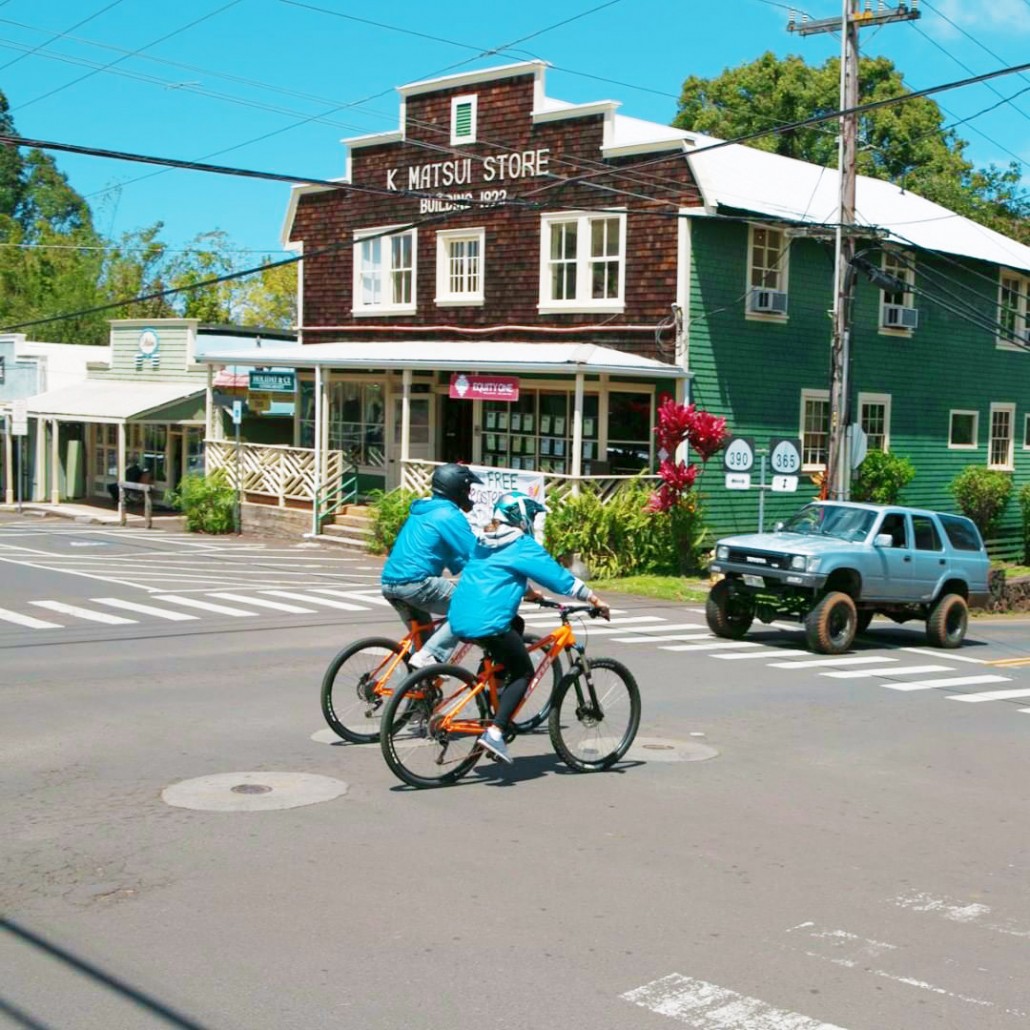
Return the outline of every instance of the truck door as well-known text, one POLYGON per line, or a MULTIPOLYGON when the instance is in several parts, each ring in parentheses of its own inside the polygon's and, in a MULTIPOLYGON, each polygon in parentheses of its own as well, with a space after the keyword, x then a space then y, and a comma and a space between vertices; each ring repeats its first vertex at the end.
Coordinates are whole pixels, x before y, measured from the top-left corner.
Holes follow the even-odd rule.
MULTIPOLYGON (((877 533, 891 535, 892 547, 877 547, 879 582, 874 585, 876 599, 903 600, 912 593, 912 568, 911 532, 908 515, 903 512, 886 512, 877 533)), ((865 596, 870 596, 868 591, 864 590, 865 596)))
POLYGON ((911 514, 913 534, 912 567, 912 581, 913 595, 924 601, 931 600, 936 590, 936 585, 946 566, 943 544, 934 519, 930 515, 911 514))

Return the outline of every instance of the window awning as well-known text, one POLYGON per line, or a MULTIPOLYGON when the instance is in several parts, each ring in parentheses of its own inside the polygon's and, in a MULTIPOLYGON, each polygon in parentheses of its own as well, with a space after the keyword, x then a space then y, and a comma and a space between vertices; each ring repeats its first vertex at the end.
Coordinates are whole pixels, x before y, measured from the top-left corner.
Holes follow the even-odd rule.
POLYGON ((280 349, 264 346, 245 352, 207 352, 201 360, 209 364, 228 365, 282 366, 287 368, 384 369, 411 369, 415 371, 443 371, 564 374, 609 374, 645 378, 689 378, 691 374, 679 366, 591 343, 547 343, 421 340, 417 341, 369 341, 311 344, 292 349, 280 349))
POLYGON ((139 418, 174 403, 204 395, 205 388, 195 383, 175 382, 152 382, 140 383, 112 380, 87 380, 75 385, 37 395, 27 399, 26 408, 29 417, 45 417, 68 421, 121 422, 139 418))

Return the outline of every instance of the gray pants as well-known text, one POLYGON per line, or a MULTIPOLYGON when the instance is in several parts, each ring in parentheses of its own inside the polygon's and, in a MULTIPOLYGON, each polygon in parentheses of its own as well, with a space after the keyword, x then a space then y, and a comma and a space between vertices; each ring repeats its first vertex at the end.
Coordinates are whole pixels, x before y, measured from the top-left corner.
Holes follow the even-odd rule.
MULTIPOLYGON (((429 577, 424 580, 401 584, 383 584, 381 588, 383 595, 397 611, 406 627, 413 618, 420 623, 430 622, 430 614, 446 614, 454 587, 451 581, 443 577, 429 577)), ((458 637, 452 630, 448 621, 444 620, 423 646, 439 662, 446 662, 458 643, 458 637)))

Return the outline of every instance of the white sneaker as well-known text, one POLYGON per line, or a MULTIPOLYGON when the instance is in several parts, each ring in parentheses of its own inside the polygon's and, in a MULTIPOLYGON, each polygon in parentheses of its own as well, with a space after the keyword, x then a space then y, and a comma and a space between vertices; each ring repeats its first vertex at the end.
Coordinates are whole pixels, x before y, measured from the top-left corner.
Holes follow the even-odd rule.
POLYGON ((432 653, 425 649, 422 649, 410 657, 408 661, 409 667, 414 670, 421 669, 434 664, 438 664, 438 660, 432 653))

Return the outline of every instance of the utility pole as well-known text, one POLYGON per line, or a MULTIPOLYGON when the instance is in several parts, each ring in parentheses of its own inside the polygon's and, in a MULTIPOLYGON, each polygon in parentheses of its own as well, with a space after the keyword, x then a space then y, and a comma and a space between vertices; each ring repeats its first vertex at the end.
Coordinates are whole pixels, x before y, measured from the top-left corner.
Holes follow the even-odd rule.
POLYGON ((830 424, 824 494, 832 499, 847 500, 850 490, 850 464, 847 442, 851 415, 850 406, 851 386, 848 380, 851 344, 850 305, 854 276, 857 115, 852 112, 858 105, 859 29, 920 18, 916 0, 890 9, 880 0, 875 14, 868 0, 860 10, 860 0, 842 0, 842 14, 840 19, 790 21, 787 29, 803 36, 827 32, 841 32, 839 107, 841 111, 838 142, 839 214, 835 237, 835 265, 830 384, 830 424))

